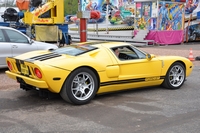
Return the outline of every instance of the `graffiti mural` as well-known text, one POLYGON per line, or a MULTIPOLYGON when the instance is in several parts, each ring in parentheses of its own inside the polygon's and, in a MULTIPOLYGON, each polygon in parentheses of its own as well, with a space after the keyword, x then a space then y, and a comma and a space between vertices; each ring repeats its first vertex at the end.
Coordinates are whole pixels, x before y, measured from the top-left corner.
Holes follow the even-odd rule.
POLYGON ((158 18, 158 30, 181 30, 183 25, 182 20, 184 13, 183 15, 184 11, 184 5, 182 4, 173 3, 169 2, 161 2, 159 3, 158 18))
POLYGON ((186 0, 185 7, 185 29, 186 27, 185 32, 186 37, 185 40, 186 42, 191 41, 200 41, 200 30, 199 19, 200 15, 199 17, 200 9, 200 0, 186 0))
POLYGON ((135 22, 135 28, 140 30, 153 29, 153 24, 152 26, 153 22, 155 25, 154 21, 156 21, 151 18, 152 16, 152 2, 137 2, 136 5, 136 12, 135 17, 136 15, 135 22))
POLYGON ((193 13, 194 10, 196 10, 199 4, 199 0, 187 0, 185 6, 185 14, 189 14, 193 13))

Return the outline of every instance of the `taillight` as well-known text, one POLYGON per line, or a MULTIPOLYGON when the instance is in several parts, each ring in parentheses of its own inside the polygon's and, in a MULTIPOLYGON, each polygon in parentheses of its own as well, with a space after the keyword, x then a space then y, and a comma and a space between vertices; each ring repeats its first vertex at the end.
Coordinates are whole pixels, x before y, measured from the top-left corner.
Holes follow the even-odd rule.
POLYGON ((41 79, 42 78, 42 74, 40 70, 38 68, 34 68, 34 72, 37 77, 41 79))
POLYGON ((7 62, 8 68, 11 70, 13 70, 12 64, 8 61, 7 62))

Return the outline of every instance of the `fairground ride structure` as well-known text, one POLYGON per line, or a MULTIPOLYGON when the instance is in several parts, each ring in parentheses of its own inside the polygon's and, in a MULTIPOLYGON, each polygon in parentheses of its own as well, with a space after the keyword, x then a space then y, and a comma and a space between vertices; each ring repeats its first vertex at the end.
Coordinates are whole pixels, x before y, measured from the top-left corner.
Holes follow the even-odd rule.
POLYGON ((26 0, 16 0, 16 4, 20 11, 18 12, 13 8, 7 8, 2 16, 5 22, 1 22, 0 25, 5 26, 9 26, 17 29, 26 34, 32 38, 36 39, 36 40, 48 42, 55 41, 60 42, 63 44, 69 44, 70 42, 69 36, 68 33, 68 25, 65 21, 64 14, 64 0, 47 0, 46 3, 42 4, 42 0, 30 0, 32 1, 26 0), (51 39, 54 38, 53 40, 51 39))

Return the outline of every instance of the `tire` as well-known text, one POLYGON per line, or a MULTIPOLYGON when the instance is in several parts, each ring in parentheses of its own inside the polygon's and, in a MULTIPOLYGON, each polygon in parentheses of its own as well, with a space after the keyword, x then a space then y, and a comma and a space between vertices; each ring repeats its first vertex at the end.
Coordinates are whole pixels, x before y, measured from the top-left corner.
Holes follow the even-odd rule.
POLYGON ((180 63, 178 62, 174 62, 176 63, 172 64, 168 70, 168 71, 165 77, 164 81, 162 85, 166 88, 171 89, 178 89, 182 86, 185 81, 185 76, 186 78, 185 74, 186 76, 185 71, 186 71, 184 66, 180 63))
POLYGON ((61 90, 60 94, 63 99, 68 102, 73 104, 80 105, 88 103, 93 99, 97 91, 98 87, 97 77, 96 76, 93 71, 88 68, 80 68, 72 72, 66 80, 61 90))

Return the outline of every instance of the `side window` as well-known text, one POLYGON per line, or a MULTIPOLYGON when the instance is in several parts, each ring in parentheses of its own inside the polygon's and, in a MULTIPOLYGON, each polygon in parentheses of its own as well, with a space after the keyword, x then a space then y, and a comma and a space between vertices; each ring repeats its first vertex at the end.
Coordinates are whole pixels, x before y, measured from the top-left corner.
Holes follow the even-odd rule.
POLYGON ((112 50, 117 57, 119 58, 119 48, 117 46, 116 48, 112 48, 112 50))
POLYGON ((120 54, 121 52, 124 57, 125 55, 125 58, 129 60, 132 59, 139 59, 138 55, 136 53, 131 47, 127 46, 125 48, 124 46, 121 50, 120 48, 120 54))
POLYGON ((7 34, 10 41, 10 42, 17 43, 28 43, 28 39, 23 35, 17 32, 12 30, 6 29, 5 31, 7 34))
POLYGON ((146 54, 145 54, 142 52, 136 49, 134 49, 137 54, 140 60, 141 59, 145 59, 146 58, 146 54))
POLYGON ((5 42, 6 41, 3 33, 1 29, 0 31, 0 42, 5 42))
POLYGON ((140 51, 133 47, 128 46, 124 46, 122 47, 118 47, 112 48, 113 51, 117 57, 121 60, 129 60, 138 59, 142 59, 146 58, 146 55, 140 51))
POLYGON ((146 54, 143 52, 135 48, 133 48, 135 52, 138 56, 139 59, 145 59, 146 58, 146 54))

